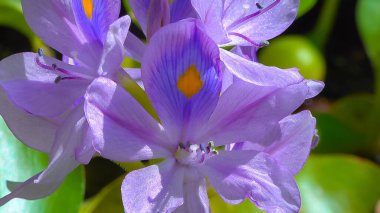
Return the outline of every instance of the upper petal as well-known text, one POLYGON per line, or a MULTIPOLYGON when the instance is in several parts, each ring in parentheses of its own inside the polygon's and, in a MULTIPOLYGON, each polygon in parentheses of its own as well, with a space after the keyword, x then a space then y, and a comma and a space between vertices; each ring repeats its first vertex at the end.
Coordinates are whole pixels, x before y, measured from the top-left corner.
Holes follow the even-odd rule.
POLYGON ((73 0, 73 5, 74 15, 76 19, 76 23, 78 24, 78 28, 82 30, 88 41, 97 41, 101 43, 105 42, 108 30, 110 25, 119 17, 121 6, 120 0, 73 0))
POLYGON ((205 24, 205 29, 210 37, 218 44, 221 45, 230 42, 226 31, 223 26, 222 22, 223 14, 223 4, 222 0, 190 0, 195 10, 198 14, 201 20, 205 24))
POLYGON ((154 165, 141 169, 133 171, 127 175, 122 184, 122 196, 125 212, 173 212, 175 209, 183 204, 183 189, 184 169, 176 166, 174 159, 169 159, 158 165, 154 165))
POLYGON ((129 30, 131 20, 129 16, 123 16, 110 25, 109 28, 104 45, 100 65, 98 72, 99 75, 107 76, 113 79, 117 79, 118 76, 114 76, 116 72, 121 70, 121 65, 123 61, 124 57, 126 53, 124 46, 129 30))
POLYGON ((292 69, 280 69, 276 67, 268 67, 247 59, 235 54, 225 50, 221 49, 220 53, 221 59, 226 67, 226 69, 242 80, 249 82, 253 84, 264 86, 277 86, 281 87, 300 82, 303 78, 296 70, 292 69))
POLYGON ((89 79, 81 73, 82 71, 79 67, 68 65, 57 60, 47 57, 40 57, 36 54, 32 53, 24 53, 11 56, 5 59, 0 62, 0 84, 12 102, 19 107, 35 115, 46 116, 57 116, 61 114, 77 104, 77 102, 83 95, 89 83, 89 79), (56 70, 54 66, 58 68, 56 70))
POLYGON ((94 147, 103 157, 114 160, 121 161, 130 161, 145 160, 153 158, 161 158, 170 155, 168 143, 160 126, 129 93, 112 81, 104 78, 97 78, 90 86, 87 92, 85 110, 87 119, 94 134, 94 147))
POLYGON ((148 40, 162 27, 170 22, 170 12, 169 1, 165 0, 130 0, 129 3, 142 29, 148 40))
POLYGON ((76 50, 76 47, 81 46, 81 40, 83 36, 76 31, 75 20, 73 10, 72 0, 59 0, 61 1, 53 0, 38 0, 34 1, 26 0, 22 0, 23 11, 25 18, 29 25, 36 34, 47 44, 62 53, 71 57, 70 52, 76 50))
POLYGON ((208 160, 201 171, 208 177, 211 184, 225 201, 234 204, 239 203, 249 197, 258 207, 271 213, 278 212, 298 212, 300 205, 300 198, 298 188, 294 180, 292 175, 281 169, 274 161, 270 159, 268 155, 264 153, 258 153, 251 151, 223 151, 214 157, 208 160))
POLYGON ((183 19, 190 18, 196 18, 197 16, 195 11, 191 3, 191 0, 175 0, 171 3, 170 8, 170 22, 173 23, 179 21, 183 19))
POLYGON ((162 124, 176 142, 179 140, 190 141, 193 139, 191 135, 194 131, 202 126, 207 121, 213 110, 219 97, 221 86, 221 82, 219 62, 219 52, 216 45, 198 26, 197 21, 193 20, 186 20, 171 24, 166 26, 155 35, 148 46, 142 64, 142 79, 147 93, 161 120, 162 124))
MULTIPOLYGON (((277 36, 286 30, 295 19, 296 17, 299 4, 299 0, 262 0, 258 2, 247 0, 227 0, 224 4, 225 9, 223 19, 223 23, 229 33, 238 33, 257 43, 271 39, 277 36)), ((240 45, 252 45, 248 40, 241 37, 233 36, 229 36, 233 41, 229 44, 240 45)))

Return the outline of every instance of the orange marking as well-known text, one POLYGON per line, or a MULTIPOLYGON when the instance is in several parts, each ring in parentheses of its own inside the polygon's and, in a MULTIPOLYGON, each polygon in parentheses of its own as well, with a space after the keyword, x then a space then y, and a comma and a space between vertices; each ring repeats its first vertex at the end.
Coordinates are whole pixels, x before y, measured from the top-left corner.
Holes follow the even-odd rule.
POLYGON ((91 20, 92 19, 93 7, 93 1, 91 0, 82 0, 82 4, 86 15, 88 18, 89 19, 91 20))
POLYGON ((177 82, 177 88, 189 99, 200 91, 203 86, 203 82, 201 78, 200 74, 195 65, 193 64, 180 76, 177 82))

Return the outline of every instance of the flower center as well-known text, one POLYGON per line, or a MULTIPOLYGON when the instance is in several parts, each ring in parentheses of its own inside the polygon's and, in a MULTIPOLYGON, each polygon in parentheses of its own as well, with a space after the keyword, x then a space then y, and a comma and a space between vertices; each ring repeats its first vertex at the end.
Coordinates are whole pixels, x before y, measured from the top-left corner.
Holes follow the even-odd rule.
POLYGON ((214 144, 211 140, 206 147, 204 144, 191 144, 185 145, 181 143, 179 145, 177 151, 175 155, 176 160, 181 164, 186 165, 195 166, 203 164, 206 160, 218 154, 217 150, 215 150, 214 144))

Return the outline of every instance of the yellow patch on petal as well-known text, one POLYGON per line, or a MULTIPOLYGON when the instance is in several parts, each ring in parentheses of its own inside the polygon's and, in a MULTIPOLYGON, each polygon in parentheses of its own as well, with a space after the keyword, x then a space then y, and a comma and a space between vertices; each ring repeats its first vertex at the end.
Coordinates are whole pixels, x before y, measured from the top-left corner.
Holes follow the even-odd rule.
POLYGON ((89 19, 91 20, 92 19, 93 7, 93 1, 91 0, 82 0, 82 4, 86 15, 88 18, 89 19))
POLYGON ((203 86, 203 82, 201 78, 200 74, 195 65, 193 64, 180 76, 177 82, 177 88, 188 98, 190 98, 199 92, 203 86))

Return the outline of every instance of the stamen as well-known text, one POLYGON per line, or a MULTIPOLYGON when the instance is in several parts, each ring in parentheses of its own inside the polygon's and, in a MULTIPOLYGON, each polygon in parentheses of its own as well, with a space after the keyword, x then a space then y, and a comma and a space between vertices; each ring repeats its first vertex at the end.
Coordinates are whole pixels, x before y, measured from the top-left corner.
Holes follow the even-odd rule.
POLYGON ((181 142, 179 144, 179 148, 181 149, 185 149, 186 148, 184 144, 181 142))
POLYGON ((41 68, 49 71, 53 71, 54 73, 58 72, 64 75, 65 76, 59 75, 54 81, 54 83, 58 83, 63 80, 78 79, 86 79, 90 80, 94 79, 90 76, 85 75, 78 73, 73 73, 69 71, 64 69, 57 66, 57 64, 53 63, 51 66, 44 64, 41 62, 39 57, 36 57, 36 64, 41 68))
POLYGON ((57 76, 55 80, 54 81, 55 84, 58 84, 62 79, 62 77, 61 76, 57 76))
POLYGON ((261 10, 262 8, 263 10, 263 8, 260 3, 256 3, 256 7, 261 10))
POLYGON ((259 44, 253 41, 246 36, 243 35, 239 33, 234 32, 230 32, 229 35, 236 36, 241 38, 245 40, 254 46, 258 48, 265 47, 263 46, 268 46, 269 44, 269 42, 268 41, 264 41, 259 44))
POLYGON ((273 3, 268 6, 264 8, 263 8, 261 4, 257 3, 256 4, 259 10, 249 15, 243 17, 237 20, 228 26, 227 29, 228 30, 237 26, 253 18, 257 17, 262 14, 270 10, 278 4, 279 4, 281 0, 275 0, 273 3))
POLYGON ((41 57, 45 56, 44 55, 44 50, 41 48, 39 48, 38 51, 38 55, 41 57))

